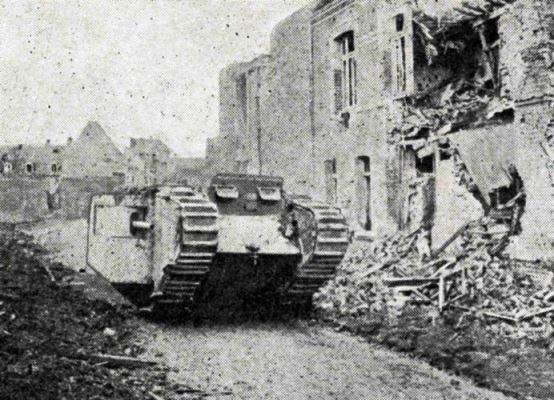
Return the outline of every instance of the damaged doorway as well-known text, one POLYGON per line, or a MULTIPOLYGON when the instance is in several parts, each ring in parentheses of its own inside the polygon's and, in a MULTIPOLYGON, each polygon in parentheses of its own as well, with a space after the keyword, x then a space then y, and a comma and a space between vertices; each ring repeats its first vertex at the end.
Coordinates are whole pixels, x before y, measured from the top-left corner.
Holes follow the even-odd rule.
POLYGON ((356 196, 358 215, 358 221, 361 227, 366 230, 372 230, 371 215, 371 182, 370 159, 368 156, 360 156, 356 158, 356 196))

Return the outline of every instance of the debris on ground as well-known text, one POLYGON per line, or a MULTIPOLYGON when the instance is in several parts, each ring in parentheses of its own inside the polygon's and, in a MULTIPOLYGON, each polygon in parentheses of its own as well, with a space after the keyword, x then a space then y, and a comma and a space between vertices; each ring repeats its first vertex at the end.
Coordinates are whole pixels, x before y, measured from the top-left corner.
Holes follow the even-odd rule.
POLYGON ((553 273, 545 269, 524 266, 522 262, 501 258, 501 252, 508 242, 509 228, 490 220, 482 220, 466 224, 447 244, 458 249, 445 254, 437 254, 433 257, 421 256, 421 247, 417 245, 421 230, 410 234, 397 234, 374 244, 372 251, 365 249, 346 258, 335 279, 329 282, 315 297, 316 307, 322 314, 355 316, 361 312, 390 310, 390 319, 407 304, 417 304, 427 307, 431 306, 439 313, 450 307, 491 320, 489 328, 496 333, 516 337, 550 338, 553 332, 554 298, 553 273))
MULTIPOLYGON (((117 308, 105 302, 88 300, 78 291, 64 283, 73 272, 52 260, 44 249, 33 242, 32 238, 21 233, 0 231, 0 377, 0 399, 148 399, 147 394, 153 387, 166 387, 167 369, 140 358, 141 347, 132 343, 133 327, 128 322, 129 310, 117 308)), ((165 393, 159 393, 166 399, 165 393)))
MULTIPOLYGON (((471 376, 479 382, 513 394, 510 387, 522 382, 522 378, 514 379, 512 375, 500 383, 502 374, 506 374, 515 360, 505 361, 495 377, 488 366, 492 353, 505 354, 509 350, 517 352, 519 361, 537 365, 537 370, 528 370, 526 374, 545 372, 539 367, 546 365, 546 370, 550 371, 554 353, 554 272, 540 264, 508 259, 502 254, 512 232, 510 226, 485 217, 462 226, 451 239, 429 256, 418 251, 418 237, 425 234, 421 229, 411 233, 402 233, 377 241, 371 246, 360 247, 348 254, 334 278, 314 296, 315 309, 321 318, 334 324, 338 330, 346 329, 367 336, 399 350, 411 352, 428 359, 432 364, 471 376), (477 362, 475 352, 485 354, 487 362, 477 362)), ((546 381, 520 390, 540 398, 549 398, 554 392, 552 381, 554 374, 549 371, 546 381)))

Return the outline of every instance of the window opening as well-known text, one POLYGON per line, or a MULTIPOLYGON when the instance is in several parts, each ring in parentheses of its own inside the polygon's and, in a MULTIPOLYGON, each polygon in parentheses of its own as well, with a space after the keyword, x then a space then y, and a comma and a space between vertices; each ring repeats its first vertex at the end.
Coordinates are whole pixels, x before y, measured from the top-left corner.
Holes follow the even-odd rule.
POLYGON ((397 95, 402 95, 411 90, 411 79, 408 75, 410 72, 411 60, 408 60, 408 52, 411 48, 411 42, 408 36, 407 37, 408 32, 406 24, 406 19, 404 14, 400 13, 393 18, 392 23, 395 33, 392 39, 392 55, 393 67, 392 69, 393 93, 397 95))
POLYGON ((347 31, 334 39, 337 44, 340 62, 340 69, 335 69, 333 76, 335 93, 334 98, 335 113, 339 113, 346 107, 354 106, 357 102, 357 93, 356 89, 357 85, 357 66, 355 56, 355 43, 353 31, 347 31))
POLYGON ((420 158, 421 157, 416 157, 415 161, 415 165, 416 169, 418 172, 423 174, 434 173, 434 154, 427 156, 420 158))

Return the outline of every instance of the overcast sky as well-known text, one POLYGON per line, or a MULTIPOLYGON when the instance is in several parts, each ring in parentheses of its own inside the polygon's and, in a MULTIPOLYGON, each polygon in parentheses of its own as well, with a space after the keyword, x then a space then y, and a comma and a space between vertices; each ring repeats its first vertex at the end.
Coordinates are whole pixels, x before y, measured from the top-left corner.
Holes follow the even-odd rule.
POLYGON ((89 120, 97 120, 120 147, 126 145, 130 137, 159 137, 168 143, 180 156, 203 156, 206 137, 216 135, 218 130, 218 73, 221 68, 231 62, 250 58, 269 50, 269 35, 275 24, 310 0, 202 0, 156 1, 139 0, 31 1, 0 0, 2 20, 0 27, 0 145, 27 142, 42 142, 49 138, 54 142, 63 142, 70 136, 76 137, 89 120))

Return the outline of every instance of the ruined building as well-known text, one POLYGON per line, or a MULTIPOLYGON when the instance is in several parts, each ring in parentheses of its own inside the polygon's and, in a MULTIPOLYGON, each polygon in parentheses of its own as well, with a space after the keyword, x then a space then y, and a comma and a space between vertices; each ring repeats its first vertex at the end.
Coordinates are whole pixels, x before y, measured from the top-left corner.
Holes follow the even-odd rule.
POLYGON ((320 0, 288 17, 273 30, 270 53, 250 62, 234 64, 223 70, 220 77, 220 135, 208 143, 208 159, 213 170, 258 173, 283 176, 290 191, 335 202, 345 210, 353 227, 380 235, 402 230, 429 230, 433 247, 437 247, 468 221, 484 213, 493 218, 506 221, 517 234, 510 247, 513 255, 527 259, 554 257, 554 131, 552 65, 554 13, 548 0, 524 0, 424 1, 320 0))

